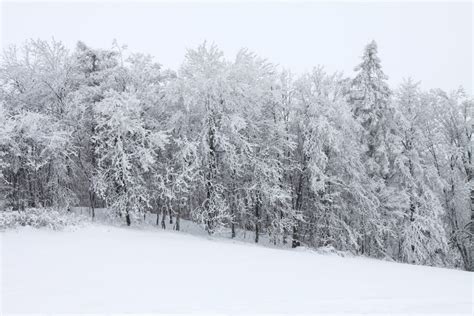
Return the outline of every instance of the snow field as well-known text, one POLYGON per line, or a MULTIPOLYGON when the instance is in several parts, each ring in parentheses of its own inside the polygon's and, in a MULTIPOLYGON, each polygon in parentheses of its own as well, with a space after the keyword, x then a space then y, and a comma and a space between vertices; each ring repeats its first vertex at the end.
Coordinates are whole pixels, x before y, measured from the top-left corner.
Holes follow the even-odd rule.
POLYGON ((472 274, 468 272, 387 262, 363 258, 345 258, 329 255, 322 255, 306 250, 273 249, 235 241, 197 236, 171 231, 114 227, 95 224, 59 232, 47 230, 26 228, 0 233, 2 248, 2 309, 3 313, 242 313, 442 313, 472 315, 472 274))

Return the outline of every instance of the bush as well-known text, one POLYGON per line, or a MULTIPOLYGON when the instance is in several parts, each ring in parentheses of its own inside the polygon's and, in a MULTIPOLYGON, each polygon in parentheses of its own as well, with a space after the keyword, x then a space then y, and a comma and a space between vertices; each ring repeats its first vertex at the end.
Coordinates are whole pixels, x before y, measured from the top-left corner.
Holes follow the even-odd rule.
POLYGON ((67 226, 74 226, 84 221, 86 217, 74 214, 70 212, 60 211, 50 208, 29 208, 22 211, 6 211, 0 212, 0 229, 15 228, 21 226, 29 226, 37 228, 45 227, 56 230, 61 229, 67 226))

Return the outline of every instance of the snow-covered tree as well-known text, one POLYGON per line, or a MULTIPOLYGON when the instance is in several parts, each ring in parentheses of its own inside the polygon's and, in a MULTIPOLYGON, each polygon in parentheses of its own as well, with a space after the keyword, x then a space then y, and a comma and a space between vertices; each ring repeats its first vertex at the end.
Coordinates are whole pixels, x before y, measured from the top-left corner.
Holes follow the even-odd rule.
POLYGON ((464 91, 460 90, 448 94, 440 90, 433 90, 426 97, 426 109, 424 113, 429 116, 426 126, 423 130, 427 141, 427 145, 434 165, 442 181, 442 198, 447 224, 447 230, 450 243, 461 256, 463 266, 467 269, 472 269, 472 249, 472 210, 472 119, 473 103, 472 98, 467 97, 464 91))
POLYGON ((374 176, 385 177, 389 172, 389 160, 387 153, 386 135, 390 126, 390 98, 391 92, 386 81, 388 77, 383 72, 378 54, 378 50, 376 42, 372 40, 365 48, 361 63, 354 69, 357 73, 352 82, 352 89, 350 99, 353 106, 353 111, 354 115, 359 121, 363 127, 364 132, 361 138, 362 143, 367 147, 367 166, 369 175, 374 176))
POLYGON ((263 233, 269 234, 275 241, 285 237, 288 232, 295 227, 297 220, 301 218, 291 203, 291 191, 290 184, 284 176, 288 165, 283 162, 288 159, 288 153, 293 149, 294 144, 286 124, 289 111, 286 97, 292 88, 290 81, 285 82, 286 76, 280 77, 274 65, 246 50, 240 50, 231 68, 232 95, 230 97, 236 112, 232 120, 240 125, 239 133, 232 133, 237 154, 236 164, 232 167, 234 177, 232 181, 242 188, 239 193, 246 200, 245 206, 240 202, 240 219, 252 226, 255 231, 255 242, 259 242, 259 235, 263 233))
POLYGON ((365 153, 363 157, 366 173, 370 179, 367 187, 377 198, 377 212, 378 222, 383 224, 383 230, 376 233, 371 227, 365 227, 360 250, 363 253, 371 253, 372 249, 376 249, 376 253, 386 255, 380 250, 387 247, 380 243, 386 243, 390 238, 391 230, 394 224, 393 209, 398 203, 397 199, 399 195, 394 187, 388 186, 387 180, 390 176, 392 166, 394 162, 393 149, 391 145, 395 142, 393 132, 393 117, 394 113, 391 102, 391 92, 386 81, 387 77, 383 72, 378 54, 377 42, 372 41, 365 48, 361 63, 354 69, 357 73, 352 82, 348 100, 352 103, 354 117, 362 124, 362 133, 360 133, 360 142, 364 149, 365 153))
POLYGON ((339 74, 328 75, 322 68, 315 68, 312 72, 303 76, 297 83, 297 95, 298 105, 295 120, 295 127, 298 138, 298 147, 295 153, 298 164, 299 180, 297 184, 304 197, 302 198, 305 217, 307 223, 306 232, 308 243, 317 246, 331 246, 341 249, 358 251, 363 244, 361 240, 364 234, 372 233, 371 239, 378 240, 380 228, 379 214, 376 212, 377 200, 373 193, 367 189, 370 178, 366 176, 361 159, 363 153, 357 136, 361 126, 352 116, 351 109, 345 100, 346 80, 339 74))
POLYGON ((77 170, 74 163, 75 149, 72 144, 72 129, 68 114, 70 110, 69 95, 74 88, 72 84, 73 78, 68 52, 60 42, 27 41, 22 47, 12 47, 5 51, 0 71, 0 94, 3 107, 3 157, 2 176, 9 203, 14 209, 22 209, 26 207, 55 206, 67 207, 75 201, 76 195, 73 189, 73 176, 77 170))
POLYGON ((156 159, 158 150, 163 150, 167 142, 167 136, 164 132, 150 130, 146 128, 141 112, 140 101, 132 94, 125 92, 121 93, 113 91, 106 94, 104 99, 100 101, 95 110, 97 124, 94 139, 96 146, 96 154, 98 158, 98 163, 96 191, 106 200, 108 206, 120 215, 125 217, 127 225, 131 225, 131 219, 136 219, 143 214, 145 208, 149 207, 150 193, 146 184, 146 175, 152 172, 156 159))
POLYGON ((181 136, 187 141, 197 145, 198 157, 200 162, 199 173, 200 171, 198 194, 200 201, 192 212, 192 216, 198 221, 204 224, 207 231, 211 234, 230 222, 229 206, 225 198, 227 188, 222 176, 225 170, 224 155, 230 153, 231 145, 224 130, 227 126, 232 111, 227 102, 229 87, 227 79, 228 71, 228 64, 223 58, 223 54, 214 46, 209 47, 204 43, 195 50, 188 50, 183 64, 178 75, 175 100, 182 104, 181 108, 187 117, 187 125, 186 130, 181 136))
POLYGON ((428 141, 425 137, 424 132, 428 118, 425 113, 427 109, 424 103, 423 95, 419 91, 418 84, 408 80, 402 84, 396 95, 396 103, 399 114, 396 120, 399 146, 396 156, 390 183, 397 187, 398 205, 394 211, 399 218, 397 222, 398 247, 398 254, 401 260, 413 263, 434 264, 441 263, 445 259, 447 248, 447 240, 442 220, 443 210, 439 197, 436 191, 441 185, 441 181, 434 165, 426 145, 428 141))
POLYGON ((202 224, 209 234, 230 228, 229 237, 235 237, 242 231, 251 231, 256 243, 264 239, 276 243, 325 247, 411 263, 473 269, 474 197, 472 157, 473 99, 461 90, 447 94, 440 90, 422 91, 417 84, 407 81, 392 94, 382 69, 375 41, 367 45, 354 79, 345 78, 341 73, 329 74, 319 67, 297 77, 243 48, 233 60, 227 60, 216 46, 204 44, 187 51, 184 62, 177 72, 166 70, 150 56, 131 53, 115 42, 110 49, 94 49, 80 42, 71 54, 60 42, 35 40, 5 51, 0 65, 0 207, 22 210, 27 208, 85 206, 94 207, 108 207, 110 214, 122 216, 128 225, 143 218, 150 211, 157 214, 156 223, 165 229, 168 221, 179 231, 181 217, 202 224))
POLYGON ((76 49, 72 57, 74 62, 75 79, 78 87, 73 94, 72 101, 74 106, 70 116, 80 123, 75 126, 74 134, 74 138, 78 151, 78 157, 77 162, 80 167, 80 176, 78 180, 80 184, 80 193, 82 204, 87 201, 87 205, 91 208, 91 216, 95 216, 95 207, 104 205, 100 200, 95 189, 96 185, 95 181, 98 167, 98 160, 96 154, 96 128, 97 124, 95 114, 97 103, 104 99, 106 92, 110 90, 119 91, 124 91, 126 83, 124 81, 125 76, 123 67, 121 68, 119 60, 119 53, 116 49, 108 50, 94 49, 89 47, 82 42, 78 42, 76 49))

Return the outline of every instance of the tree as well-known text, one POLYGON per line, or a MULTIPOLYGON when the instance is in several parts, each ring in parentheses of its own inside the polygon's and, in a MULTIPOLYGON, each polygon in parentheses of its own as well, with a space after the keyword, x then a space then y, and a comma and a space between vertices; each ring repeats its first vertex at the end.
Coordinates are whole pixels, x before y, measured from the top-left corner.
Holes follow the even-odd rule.
POLYGON ((352 82, 352 92, 350 98, 353 108, 354 115, 359 121, 364 128, 364 132, 361 138, 362 142, 367 148, 366 154, 368 159, 367 164, 369 175, 373 177, 378 176, 383 178, 388 174, 389 164, 386 146, 386 136, 387 130, 390 126, 390 110, 389 105, 391 92, 386 81, 388 77, 384 73, 381 66, 376 42, 374 40, 365 47, 361 63, 354 70, 358 72, 352 82))
POLYGON ((74 203, 77 197, 73 189, 73 175, 78 171, 73 161, 76 153, 72 143, 72 129, 68 114, 70 107, 70 95, 74 88, 68 52, 60 42, 28 41, 22 48, 12 47, 5 52, 0 71, 1 77, 1 96, 5 118, 3 153, 5 163, 3 167, 2 176, 10 206, 17 210, 27 207, 56 206, 67 207, 74 203))
POLYGON ((450 243, 458 252, 461 257, 464 268, 468 270, 472 263, 472 250, 470 251, 472 244, 472 219, 468 218, 472 215, 472 106, 472 99, 468 98, 461 89, 448 94, 441 90, 433 90, 426 97, 427 109, 426 113, 430 115, 427 127, 424 129, 433 163, 442 181, 442 198, 446 216, 448 232, 450 243))
POLYGON ((231 69, 231 76, 232 94, 230 98, 235 110, 230 126, 235 126, 229 131, 236 149, 231 169, 233 177, 230 181, 237 182, 237 186, 243 188, 237 194, 244 199, 245 203, 239 203, 239 216, 246 224, 250 224, 255 232, 255 242, 259 242, 260 235, 267 233, 276 242, 287 234, 301 217, 291 204, 291 190, 285 175, 287 166, 284 162, 289 152, 294 148, 294 143, 285 124, 286 114, 289 110, 285 108, 285 95, 291 87, 284 82, 279 76, 274 65, 246 50, 241 50, 237 55, 231 69))
POLYGON ((97 185, 96 189, 110 207, 120 215, 125 217, 127 225, 131 224, 131 219, 137 219, 142 216, 145 208, 149 206, 150 193, 146 185, 146 175, 152 172, 158 150, 163 150, 167 142, 167 135, 159 131, 148 130, 145 126, 141 113, 140 102, 135 95, 128 93, 109 92, 96 108, 95 112, 97 124, 96 129, 96 135, 94 141, 96 145, 96 153, 98 158, 97 185))
POLYGON ((202 202, 193 211, 193 217, 198 221, 204 224, 207 231, 210 235, 230 221, 229 206, 225 199, 226 184, 222 180, 223 171, 222 156, 228 144, 225 134, 222 130, 229 114, 226 97, 228 89, 226 78, 227 72, 227 65, 223 58, 222 52, 214 46, 208 48, 205 43, 194 50, 188 50, 183 64, 180 70, 178 83, 179 89, 179 100, 187 113, 192 135, 186 135, 188 140, 198 145, 198 152, 200 163, 200 182, 204 191, 199 193, 202 202))
POLYGON ((402 84, 396 95, 396 102, 399 115, 396 120, 397 126, 399 148, 397 152, 390 183, 398 188, 399 202, 399 209, 395 212, 399 217, 396 227, 400 229, 398 233, 399 238, 398 255, 402 261, 421 264, 442 264, 446 257, 447 247, 447 242, 442 220, 443 209, 435 188, 440 187, 441 181, 435 167, 430 158, 426 145, 428 141, 422 133, 427 128, 426 123, 427 118, 425 114, 426 108, 422 95, 419 90, 418 84, 408 80, 402 84))
POLYGON ((386 226, 377 232, 365 226, 360 249, 360 253, 369 253, 374 246, 379 254, 385 246, 380 244, 380 239, 388 240, 392 224, 390 208, 393 203, 390 199, 398 194, 393 192, 393 188, 388 187, 386 182, 390 173, 390 139, 392 135, 393 111, 390 105, 391 92, 386 82, 387 77, 382 70, 376 42, 372 41, 365 48, 361 63, 354 70, 358 72, 352 81, 350 97, 349 98, 353 108, 354 117, 359 121, 363 128, 360 137, 361 144, 365 147, 364 161, 367 174, 371 180, 369 184, 370 189, 377 197, 378 203, 377 217, 382 218, 386 226), (384 234, 383 238, 380 234, 384 234))
POLYGON ((296 84, 296 95, 297 103, 294 128, 298 141, 298 146, 295 152, 295 159, 298 164, 297 172, 299 176, 295 186, 300 192, 305 192, 302 202, 306 225, 304 229, 307 243, 316 247, 330 246, 346 250, 358 251, 362 245, 361 241, 362 235, 374 230, 374 241, 378 237, 380 226, 379 215, 376 208, 378 200, 371 191, 367 189, 370 179, 366 176, 361 159, 363 152, 359 143, 358 133, 362 128, 352 114, 350 105, 345 100, 347 81, 339 74, 329 75, 320 67, 301 77, 296 84))
POLYGON ((89 204, 92 218, 95 218, 95 208, 104 203, 99 198, 95 189, 98 183, 93 182, 97 179, 98 159, 96 155, 96 149, 97 145, 95 142, 97 132, 96 109, 98 103, 104 99, 106 92, 110 90, 119 91, 124 91, 126 87, 124 70, 121 66, 119 60, 120 52, 115 49, 111 50, 92 49, 82 42, 78 42, 76 49, 73 55, 75 76, 77 88, 73 95, 72 101, 74 105, 71 114, 72 118, 76 121, 81 123, 75 125, 74 136, 75 143, 78 149, 77 163, 80 167, 81 174, 78 180, 81 202, 89 204))

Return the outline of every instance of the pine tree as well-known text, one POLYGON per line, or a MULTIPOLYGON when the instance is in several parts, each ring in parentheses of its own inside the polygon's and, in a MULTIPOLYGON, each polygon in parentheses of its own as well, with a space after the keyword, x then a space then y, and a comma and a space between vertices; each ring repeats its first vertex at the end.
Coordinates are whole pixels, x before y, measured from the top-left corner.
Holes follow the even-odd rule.
POLYGON ((352 92, 350 98, 353 108, 354 115, 360 122, 364 129, 364 133, 362 136, 362 142, 367 148, 366 154, 368 159, 367 163, 369 175, 376 177, 386 177, 389 171, 386 143, 385 145, 387 129, 390 125, 390 110, 389 105, 391 92, 386 81, 388 78, 382 70, 381 63, 378 54, 377 42, 373 41, 365 47, 361 63, 354 70, 358 72, 352 82, 352 92))
POLYGON ((358 72, 352 82, 350 97, 354 116, 362 126, 362 132, 360 136, 361 143, 365 148, 364 160, 367 174, 371 180, 369 189, 378 197, 377 216, 384 219, 381 220, 386 226, 376 230, 368 224, 369 218, 364 218, 363 230, 365 231, 362 235, 360 253, 370 253, 374 250, 379 254, 384 247, 381 240, 386 240, 392 222, 389 211, 390 197, 394 194, 392 188, 387 187, 386 181, 390 173, 390 150, 389 145, 392 129, 392 111, 390 107, 390 100, 391 92, 386 81, 387 77, 382 70, 376 42, 372 41, 365 48, 361 63, 354 70, 358 72))

